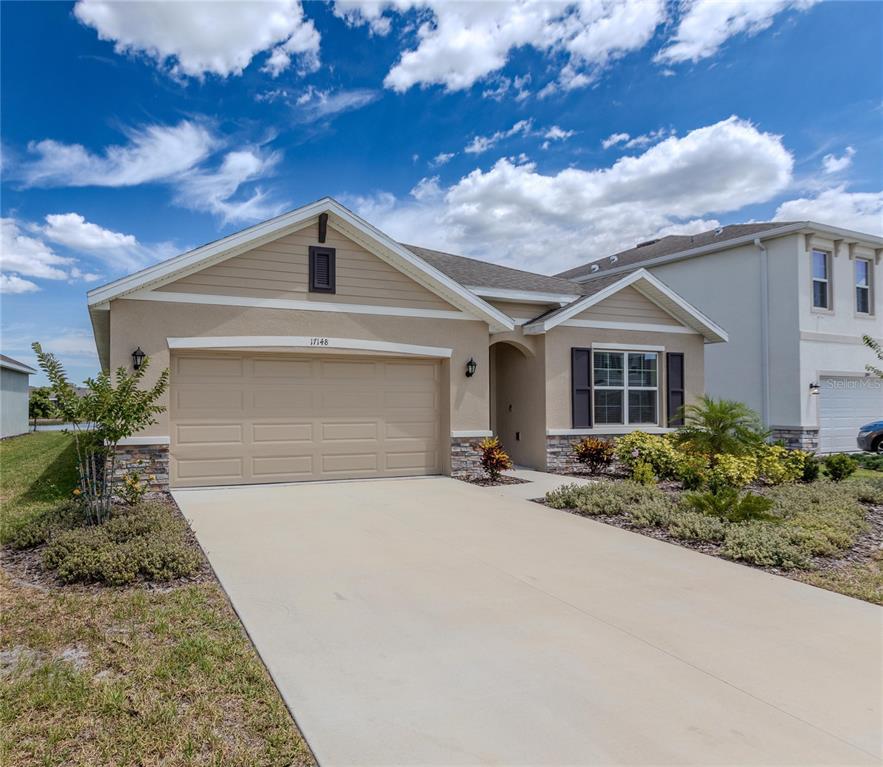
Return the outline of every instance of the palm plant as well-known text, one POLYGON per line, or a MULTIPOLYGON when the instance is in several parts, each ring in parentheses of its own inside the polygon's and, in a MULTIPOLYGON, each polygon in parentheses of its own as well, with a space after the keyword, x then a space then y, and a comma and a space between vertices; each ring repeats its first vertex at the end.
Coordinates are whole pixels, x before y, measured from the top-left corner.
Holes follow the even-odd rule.
POLYGON ((744 455, 753 452, 764 442, 769 433, 763 429, 757 414, 744 404, 733 400, 717 399, 704 395, 698 403, 685 406, 681 413, 684 424, 674 436, 676 443, 689 451, 705 455, 713 466, 721 454, 744 455))

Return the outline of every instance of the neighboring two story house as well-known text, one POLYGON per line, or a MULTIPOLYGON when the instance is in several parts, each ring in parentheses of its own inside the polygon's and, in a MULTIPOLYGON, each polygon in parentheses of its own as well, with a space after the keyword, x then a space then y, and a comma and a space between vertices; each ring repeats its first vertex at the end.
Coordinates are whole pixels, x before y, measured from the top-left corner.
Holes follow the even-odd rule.
POLYGON ((883 417, 883 381, 867 373, 865 366, 875 358, 862 343, 862 335, 883 338, 883 303, 876 283, 883 245, 883 238, 814 222, 775 222, 727 226, 698 234, 660 238, 557 275, 587 286, 644 268, 727 330, 730 342, 705 348, 705 388, 710 395, 742 401, 758 411, 774 436, 791 445, 826 452, 857 451, 856 436, 861 424, 883 417))

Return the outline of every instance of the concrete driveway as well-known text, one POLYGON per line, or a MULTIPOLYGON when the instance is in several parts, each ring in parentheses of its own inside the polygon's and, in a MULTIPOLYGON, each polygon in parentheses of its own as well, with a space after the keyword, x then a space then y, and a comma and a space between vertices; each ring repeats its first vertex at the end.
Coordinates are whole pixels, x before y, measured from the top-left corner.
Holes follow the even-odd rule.
POLYGON ((815 765, 878 764, 881 757, 881 610, 874 606, 534 504, 492 488, 481 488, 444 478, 179 491, 174 494, 322 765, 661 765, 815 765))

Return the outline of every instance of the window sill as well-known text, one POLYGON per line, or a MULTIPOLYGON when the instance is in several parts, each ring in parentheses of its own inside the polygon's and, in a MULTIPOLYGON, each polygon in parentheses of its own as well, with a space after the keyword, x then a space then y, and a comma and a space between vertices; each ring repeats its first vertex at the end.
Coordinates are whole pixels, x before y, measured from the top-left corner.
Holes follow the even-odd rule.
POLYGON ((627 426, 619 425, 613 425, 605 427, 598 427, 578 429, 548 429, 546 433, 549 436, 585 436, 619 434, 628 434, 634 431, 641 431, 654 434, 664 434, 676 431, 676 428, 663 427, 656 425, 642 425, 636 424, 627 426))

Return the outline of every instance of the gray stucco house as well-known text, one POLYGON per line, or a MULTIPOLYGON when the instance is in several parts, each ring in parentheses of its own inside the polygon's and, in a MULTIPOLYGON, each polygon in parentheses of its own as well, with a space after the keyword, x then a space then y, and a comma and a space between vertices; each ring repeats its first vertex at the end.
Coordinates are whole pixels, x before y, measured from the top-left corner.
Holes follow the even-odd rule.
POLYGON ((5 355, 0 354, 0 439, 25 433, 29 430, 28 414, 29 392, 29 375, 36 373, 34 369, 5 355))

